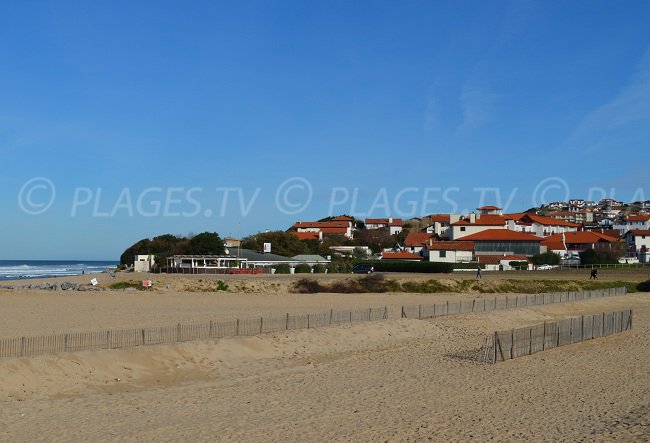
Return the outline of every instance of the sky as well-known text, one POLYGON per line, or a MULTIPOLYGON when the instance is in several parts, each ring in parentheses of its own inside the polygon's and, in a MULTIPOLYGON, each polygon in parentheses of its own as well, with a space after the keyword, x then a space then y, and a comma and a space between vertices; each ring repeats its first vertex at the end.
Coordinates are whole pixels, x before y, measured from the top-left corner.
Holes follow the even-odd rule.
POLYGON ((610 197, 625 201, 650 199, 650 1, 447 1, 329 1, 204 1, 36 1, 14 2, 1 0, 0 9, 0 259, 115 259, 136 240, 166 233, 185 235, 206 231, 237 237, 343 213, 360 217, 412 217, 435 213, 466 213, 483 204, 495 204, 513 213, 555 200, 610 197))

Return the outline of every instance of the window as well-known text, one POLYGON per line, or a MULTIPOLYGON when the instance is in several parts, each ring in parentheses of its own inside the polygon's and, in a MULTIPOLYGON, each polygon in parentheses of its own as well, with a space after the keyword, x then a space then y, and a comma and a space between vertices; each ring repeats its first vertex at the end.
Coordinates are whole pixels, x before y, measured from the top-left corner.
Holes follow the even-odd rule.
POLYGON ((442 258, 446 258, 446 252, 448 251, 439 251, 439 257, 442 258))
POLYGON ((466 228, 464 227, 460 227, 460 231, 463 232, 465 232, 466 228))

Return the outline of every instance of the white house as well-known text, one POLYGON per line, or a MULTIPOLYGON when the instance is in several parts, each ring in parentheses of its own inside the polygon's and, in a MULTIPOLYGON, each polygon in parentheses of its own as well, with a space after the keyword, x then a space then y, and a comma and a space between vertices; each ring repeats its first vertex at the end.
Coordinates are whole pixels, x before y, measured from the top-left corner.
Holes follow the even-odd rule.
POLYGON ((365 220, 365 225, 366 229, 375 229, 388 228, 390 235, 394 235, 398 234, 402 231, 403 227, 403 220, 400 218, 394 218, 369 218, 365 220))
POLYGON ((298 233, 308 233, 306 232, 325 234, 334 234, 343 235, 348 238, 353 239, 353 221, 329 221, 327 222, 297 222, 292 226, 292 230, 298 233))
POLYGON ((403 249, 408 252, 419 254, 424 248, 429 241, 435 237, 435 234, 411 232, 409 233, 404 241, 404 245, 403 249))
POLYGON ((135 255, 134 260, 134 264, 133 268, 134 272, 150 272, 155 264, 155 259, 153 255, 135 255))
POLYGON ((461 219, 461 215, 443 214, 433 214, 426 218, 430 224, 423 230, 428 234, 436 234, 439 238, 443 238, 447 239, 451 238, 451 229, 450 224, 461 219))
POLYGON ((502 208, 501 208, 494 206, 484 206, 477 208, 477 209, 481 215, 502 215, 503 211, 502 208))
POLYGON ((546 237, 551 235, 569 232, 577 232, 581 226, 580 224, 550 217, 546 217, 528 213, 514 214, 507 216, 507 228, 514 231, 531 233, 539 237, 546 237))
POLYGON ((636 215, 631 215, 627 216, 623 222, 614 225, 614 228, 619 230, 622 236, 630 230, 646 230, 650 229, 650 215, 638 214, 636 215))
POLYGON ((459 240, 466 236, 478 233, 490 229, 507 229, 506 217, 499 215, 493 215, 469 214, 469 216, 455 222, 451 223, 451 236, 450 240, 459 240))
POLYGON ((473 257, 474 246, 474 242, 458 241, 432 241, 423 249, 424 258, 431 262, 446 262, 450 263, 471 262, 473 257))
POLYGON ((650 263, 650 230, 630 230, 625 236, 625 240, 627 248, 627 255, 633 257, 637 257, 641 263, 650 263))

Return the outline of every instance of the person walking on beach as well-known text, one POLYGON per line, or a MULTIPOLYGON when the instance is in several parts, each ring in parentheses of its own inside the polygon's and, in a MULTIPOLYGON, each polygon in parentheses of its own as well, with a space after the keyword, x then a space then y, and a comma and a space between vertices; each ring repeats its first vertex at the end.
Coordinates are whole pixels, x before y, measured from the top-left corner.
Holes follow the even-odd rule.
POLYGON ((595 268, 591 270, 590 279, 591 281, 592 277, 594 280, 599 278, 597 276, 598 270, 595 268))
POLYGON ((479 265, 477 268, 476 277, 476 279, 482 279, 481 268, 479 265))

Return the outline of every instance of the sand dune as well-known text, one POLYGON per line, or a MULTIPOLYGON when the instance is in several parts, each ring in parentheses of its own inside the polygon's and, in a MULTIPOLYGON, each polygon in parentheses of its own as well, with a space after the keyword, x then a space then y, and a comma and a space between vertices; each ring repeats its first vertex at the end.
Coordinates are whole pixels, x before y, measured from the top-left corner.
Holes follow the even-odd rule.
POLYGON ((650 326, 650 300, 645 294, 625 297, 444 318, 431 321, 399 320, 290 332, 282 334, 126 350, 92 352, 0 361, 0 439, 15 441, 53 440, 58 441, 327 441, 647 441, 650 407, 648 330, 650 326), (618 309, 632 305, 634 309, 634 331, 561 348, 494 365, 482 365, 458 356, 479 346, 486 332, 590 312, 618 309))

